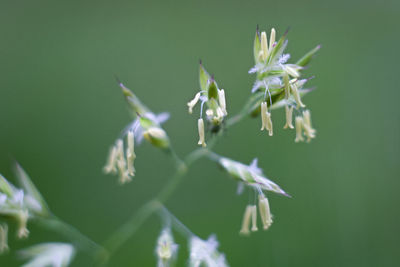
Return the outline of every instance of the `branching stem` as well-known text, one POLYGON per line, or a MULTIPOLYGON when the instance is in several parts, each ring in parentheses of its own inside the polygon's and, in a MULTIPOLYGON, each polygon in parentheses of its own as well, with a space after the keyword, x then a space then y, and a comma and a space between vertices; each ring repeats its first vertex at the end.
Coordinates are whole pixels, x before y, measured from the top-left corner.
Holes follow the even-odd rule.
MULTIPOLYGON (((169 150, 176 164, 176 171, 164 188, 159 192, 157 196, 145 204, 136 212, 104 242, 104 246, 107 250, 108 255, 99 254, 98 260, 99 264, 105 266, 112 255, 132 237, 136 232, 147 220, 151 215, 163 208, 163 205, 175 191, 188 171, 189 167, 198 160, 210 153, 217 140, 222 134, 221 133, 213 137, 208 143, 207 148, 198 148, 187 155, 182 161, 172 148, 169 150)), ((260 97, 253 95, 248 101, 242 110, 236 115, 227 120, 226 127, 230 127, 239 122, 247 115, 249 114, 255 102, 260 97)))
POLYGON ((104 248, 83 234, 73 226, 65 222, 54 215, 50 215, 50 217, 43 218, 39 217, 35 218, 35 222, 39 225, 43 227, 59 233, 63 235, 73 243, 77 249, 87 252, 96 258, 99 253, 104 255, 107 253, 104 248))

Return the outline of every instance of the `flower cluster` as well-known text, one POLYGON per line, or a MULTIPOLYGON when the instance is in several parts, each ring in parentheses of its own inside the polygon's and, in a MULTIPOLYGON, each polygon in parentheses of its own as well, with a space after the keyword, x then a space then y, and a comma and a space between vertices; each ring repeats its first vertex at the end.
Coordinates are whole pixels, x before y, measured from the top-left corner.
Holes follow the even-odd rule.
MULTIPOLYGON (((35 216, 46 217, 49 213, 48 207, 43 198, 33 184, 31 180, 24 170, 17 164, 16 165, 15 172, 19 182, 23 188, 17 188, 1 175, 0 176, 0 217, 3 216, 14 218, 18 223, 18 227, 17 236, 20 238, 25 238, 29 236, 29 231, 27 228, 28 219, 35 216)), ((3 225, 2 229, 2 238, 4 244, 6 237, 5 239, 8 227, 3 225)), ((1 246, 6 248, 6 243, 1 246)))
MULTIPOLYGON (((317 46, 294 64, 286 63, 290 58, 290 54, 284 53, 288 42, 286 39, 287 32, 276 42, 276 30, 272 28, 269 38, 269 44, 266 32, 259 33, 257 28, 254 44, 254 52, 255 66, 250 69, 249 73, 256 73, 256 80, 251 91, 259 96, 259 101, 254 105, 252 114, 261 113, 262 125, 261 130, 266 129, 271 137, 273 134, 273 126, 271 116, 271 110, 285 106, 286 122, 284 129, 293 129, 292 119, 294 108, 299 115, 303 113, 305 105, 300 98, 311 90, 302 88, 309 79, 300 79, 301 72, 321 46, 317 46)), ((315 137, 315 130, 308 124, 299 121, 299 125, 303 128, 308 139, 308 141, 315 137)), ((304 140, 296 137, 296 142, 304 140)))
POLYGON ((119 183, 123 184, 130 181, 135 174, 134 161, 136 157, 134 150, 134 136, 133 131, 128 131, 126 138, 127 142, 126 154, 124 151, 124 143, 122 139, 118 139, 115 145, 111 147, 108 158, 106 166, 104 168, 104 172, 107 173, 119 174, 119 183))
POLYGON ((207 266, 208 267, 228 267, 224 254, 218 251, 219 244, 215 235, 211 235, 207 240, 203 240, 194 234, 164 207, 163 206, 161 215, 165 222, 167 221, 168 223, 161 232, 158 238, 156 248, 156 253, 158 260, 158 267, 165 267, 173 265, 177 256, 178 245, 174 243, 171 228, 171 223, 172 221, 172 226, 186 238, 188 242, 189 252, 189 259, 188 266, 193 267, 207 266))
MULTIPOLYGON (((18 223, 18 227, 17 234, 18 238, 26 238, 29 234, 27 227, 28 220, 34 218, 41 218, 46 219, 50 218, 51 214, 46 202, 37 189, 28 175, 18 163, 15 167, 15 173, 21 188, 16 187, 0 175, 0 220, 2 216, 14 218, 18 223)), ((19 251, 22 258, 30 259, 28 263, 21 266, 26 267, 42 267, 46 266, 57 267, 67 267, 73 258, 75 251, 74 247, 70 244, 58 243, 44 243, 19 251)), ((7 242, 8 236, 8 225, 4 223, 0 223, 0 254, 8 250, 8 246, 7 242)))
MULTIPOLYGON (((206 147, 205 129, 217 134, 223 127, 232 125, 248 114, 255 115, 261 114, 261 131, 266 130, 271 137, 273 133, 272 109, 284 107, 286 120, 284 129, 296 129, 295 142, 308 141, 316 137, 316 132, 311 123, 311 114, 301 98, 311 90, 303 87, 309 79, 301 79, 302 72, 320 47, 316 47, 295 63, 287 63, 291 56, 285 52, 288 41, 286 40, 287 32, 278 40, 276 40, 276 30, 272 29, 268 41, 266 32, 261 32, 257 30, 253 47, 255 66, 248 72, 256 74, 256 78, 249 101, 240 113, 224 124, 228 115, 226 105, 225 90, 219 88, 213 76, 209 75, 200 61, 199 76, 200 89, 187 104, 190 115, 200 101, 200 115, 198 121, 199 146, 206 147), (296 119, 293 127, 293 115, 296 119)), ((163 191, 148 204, 158 204, 151 209, 143 209, 148 214, 143 218, 135 217, 126 225, 139 227, 151 213, 160 208, 174 189, 190 164, 204 156, 216 161, 229 175, 238 181, 238 193, 242 192, 245 186, 253 190, 257 197, 245 209, 240 234, 247 235, 258 230, 258 215, 264 230, 269 229, 273 221, 269 201, 266 195, 267 191, 290 197, 281 187, 269 179, 257 165, 257 158, 249 165, 216 154, 210 151, 211 144, 206 150, 201 148, 191 153, 183 159, 179 158, 172 149, 168 135, 161 125, 170 118, 168 113, 156 114, 143 104, 133 92, 119 82, 120 87, 133 115, 134 119, 122 132, 110 149, 104 173, 119 175, 119 181, 122 185, 132 180, 135 175, 135 145, 139 145, 144 139, 154 146, 170 153, 177 163, 177 172, 163 191)), ((28 220, 35 219, 50 228, 63 230, 83 243, 89 243, 88 248, 94 249, 95 255, 108 256, 107 251, 74 229, 67 231, 68 227, 55 217, 25 171, 16 163, 15 173, 21 188, 16 187, 0 174, 0 219, 6 217, 14 219, 18 224, 17 237, 22 238, 28 237, 29 232, 27 228, 28 220)), ((187 238, 189 250, 189 266, 194 267, 206 266, 211 267, 228 267, 225 255, 217 250, 219 245, 214 234, 205 241, 195 235, 163 207, 162 208, 169 225, 163 228, 158 238, 155 251, 158 261, 158 267, 169 267, 174 265, 179 249, 172 236, 171 224, 187 238)), ((21 257, 29 261, 22 267, 67 267, 75 257, 75 246, 65 243, 43 243, 31 247, 20 252, 21 257)), ((123 226, 111 239, 110 250, 111 254, 127 240, 124 236, 127 228, 123 226)), ((0 254, 8 250, 8 225, 0 220, 0 254)))
POLYGON ((134 150, 135 143, 139 145, 142 142, 143 138, 156 147, 163 149, 169 149, 169 139, 161 124, 168 120, 170 114, 166 113, 162 113, 157 115, 144 105, 132 91, 119 82, 119 85, 131 110, 132 115, 136 118, 123 131, 120 138, 116 140, 114 145, 110 148, 107 162, 103 170, 107 174, 119 174, 119 183, 123 184, 132 180, 135 175, 134 161, 136 157, 134 150), (123 142, 126 137, 126 143, 123 142))
MULTIPOLYGON (((267 178, 262 171, 257 165, 258 161, 255 158, 250 165, 246 165, 228 158, 213 154, 212 154, 211 158, 218 162, 228 174, 239 182, 239 193, 243 192, 243 184, 253 189, 258 195, 258 207, 264 231, 266 230, 272 225, 272 215, 270 211, 269 202, 262 190, 271 191, 286 196, 290 196, 276 184, 267 178)), ((255 203, 247 206, 244 214, 240 234, 247 235, 250 233, 250 223, 251 225, 251 231, 258 231, 257 222, 257 207, 255 203)))
POLYGON ((203 112, 204 104, 206 104, 206 110, 205 112, 207 121, 210 125, 212 131, 215 132, 219 130, 219 128, 223 121, 224 117, 228 115, 226 108, 225 90, 219 88, 216 82, 212 76, 210 76, 203 66, 200 61, 199 75, 200 91, 196 93, 195 97, 187 103, 189 113, 192 114, 194 106, 200 101, 201 105, 200 112, 200 117, 198 120, 198 125, 199 139, 198 144, 204 147, 206 146, 204 128, 203 112))

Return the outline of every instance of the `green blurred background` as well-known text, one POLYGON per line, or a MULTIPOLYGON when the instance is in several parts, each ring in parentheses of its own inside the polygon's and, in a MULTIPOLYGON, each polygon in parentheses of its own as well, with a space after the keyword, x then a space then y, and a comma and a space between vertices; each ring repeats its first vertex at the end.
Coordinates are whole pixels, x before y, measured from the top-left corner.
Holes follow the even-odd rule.
MULTIPOLYGON (((197 162, 166 206, 194 232, 203 238, 215 232, 231 266, 399 266, 400 223, 399 200, 400 112, 396 107, 400 95, 397 83, 399 66, 399 1, 157 1, 11 1, 1 0, 0 9, 0 172, 14 182, 11 164, 16 158, 30 175, 57 215, 78 228, 96 241, 101 242, 143 204, 162 188, 174 170, 171 159, 146 143, 137 149, 137 178, 125 187, 118 186, 116 178, 101 174, 109 147, 130 119, 124 100, 113 77, 114 73, 155 112, 170 111, 171 119, 164 125, 179 155, 184 155, 196 148, 197 133, 195 116, 187 115, 186 103, 198 89, 198 58, 202 59, 209 72, 214 73, 219 85, 225 87, 230 115, 236 113, 248 97, 254 77, 246 73, 253 66, 252 45, 256 24, 263 29, 277 28, 278 36, 290 25, 288 50, 294 60, 318 44, 322 44, 322 48, 305 75, 317 75, 309 84, 318 88, 303 100, 311 109, 318 136, 311 144, 294 144, 294 132, 283 132, 284 114, 281 110, 274 113, 275 133, 272 138, 259 131, 260 121, 249 119, 231 128, 214 150, 219 153, 247 163, 257 156, 266 174, 292 195, 290 199, 270 194, 270 203, 275 219, 270 231, 256 233, 247 238, 237 235, 248 196, 236 196, 236 184, 207 159, 197 162)), ((157 216, 153 216, 140 230, 112 259, 110 266, 155 266, 154 247, 161 226, 157 216)), ((23 241, 15 240, 13 228, 10 238, 11 253, 0 257, 0 267, 20 266, 21 262, 14 257, 17 250, 39 242, 67 240, 61 236, 32 225, 30 239, 23 241)), ((79 254, 71 266, 91 266, 90 257, 79 254)), ((187 253, 185 239, 177 237, 181 245, 179 265, 185 265, 187 253)))

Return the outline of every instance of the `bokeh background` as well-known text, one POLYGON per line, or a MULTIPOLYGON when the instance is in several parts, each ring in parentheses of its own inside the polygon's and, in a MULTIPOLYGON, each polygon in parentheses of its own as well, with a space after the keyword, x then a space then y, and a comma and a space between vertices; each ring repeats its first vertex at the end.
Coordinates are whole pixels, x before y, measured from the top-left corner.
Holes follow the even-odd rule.
MULTIPOLYGON (((166 206, 195 233, 204 238, 215 232, 231 266, 364 266, 399 266, 400 223, 399 200, 400 113, 397 107, 400 91, 397 84, 399 68, 399 1, 391 1, 232 1, 15 1, 1 0, 0 7, 0 172, 14 182, 11 165, 16 158, 28 172, 56 214, 100 243, 143 204, 163 187, 174 171, 172 160, 146 143, 137 149, 137 178, 125 187, 118 186, 116 178, 101 174, 109 147, 130 119, 126 105, 114 79, 115 74, 156 112, 169 111, 172 118, 164 125, 179 155, 184 155, 196 148, 197 133, 195 116, 187 114, 186 103, 198 89, 198 59, 202 59, 206 67, 226 91, 229 111, 231 115, 239 110, 249 95, 253 77, 246 72, 253 66, 252 47, 256 24, 263 29, 277 28, 278 36, 290 26, 288 50, 294 60, 320 43, 323 47, 305 74, 317 76, 309 84, 318 88, 303 100, 311 109, 318 136, 311 144, 294 144, 294 132, 283 131, 284 113, 277 110, 274 115, 275 132, 272 138, 259 131, 260 121, 249 119, 233 127, 215 148, 215 152, 248 163, 256 156, 268 176, 294 196, 290 199, 270 194, 270 203, 275 219, 270 231, 256 233, 247 238, 238 235, 243 212, 249 196, 236 196, 236 183, 217 168, 213 162, 202 160, 197 162, 166 206)), ((157 216, 153 216, 112 259, 110 266, 155 266, 154 247, 161 226, 157 216)), ((0 267, 21 266, 14 253, 19 249, 39 242, 67 240, 60 235, 47 231, 32 224, 30 239, 23 241, 15 240, 13 227, 10 238, 11 253, 0 257, 0 267)), ((175 235, 180 244, 179 266, 185 265, 187 255, 185 239, 175 235)), ((91 258, 79 253, 71 266, 91 266, 91 258)))

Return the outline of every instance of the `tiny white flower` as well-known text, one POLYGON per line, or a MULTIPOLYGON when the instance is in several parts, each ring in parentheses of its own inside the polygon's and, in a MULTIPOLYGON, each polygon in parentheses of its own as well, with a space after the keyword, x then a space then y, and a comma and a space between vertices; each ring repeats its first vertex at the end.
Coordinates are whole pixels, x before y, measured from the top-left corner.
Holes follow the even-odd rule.
POLYGON ((158 258, 158 267, 167 267, 171 265, 171 264, 174 260, 176 256, 178 248, 178 245, 174 243, 174 240, 170 229, 168 228, 164 228, 166 229, 163 229, 157 241, 156 254, 158 258))
MULTIPOLYGON (((143 135, 146 130, 142 126, 140 122, 140 118, 137 118, 131 122, 123 131, 123 135, 127 135, 129 131, 134 131, 135 141, 138 146, 142 142, 144 137, 143 135)), ((141 114, 141 117, 145 118, 151 121, 153 125, 155 125, 159 127, 169 119, 170 115, 168 112, 164 112, 159 114, 155 114, 151 112, 148 112, 144 114, 141 114)))
POLYGON ((187 103, 188 107, 188 110, 190 114, 192 114, 194 106, 196 105, 200 98, 201 94, 200 91, 199 93, 197 93, 193 99, 189 102, 187 103))
POLYGON ((292 117, 293 109, 292 105, 290 108, 288 105, 285 105, 286 124, 284 125, 284 129, 291 128, 289 129, 293 129, 294 127, 292 123, 292 117))
POLYGON ((198 128, 199 138, 198 145, 200 145, 204 147, 206 147, 205 138, 204 126, 204 122, 202 118, 198 119, 198 128))
POLYGON ((296 134, 295 142, 305 141, 304 140, 302 133, 303 131, 302 132, 303 126, 303 118, 299 116, 295 118, 296 134))
POLYGON ((71 262, 75 254, 75 250, 73 246, 69 244, 63 243, 45 243, 36 245, 24 250, 20 251, 20 256, 30 260, 21 267, 67 267, 71 262))
POLYGON ((189 267, 198 267, 202 266, 213 267, 226 267, 230 266, 226 263, 225 255, 221 253, 217 250, 219 245, 214 235, 212 235, 205 241, 201 239, 194 235, 190 240, 190 245, 189 243, 190 251, 190 258, 189 267))

